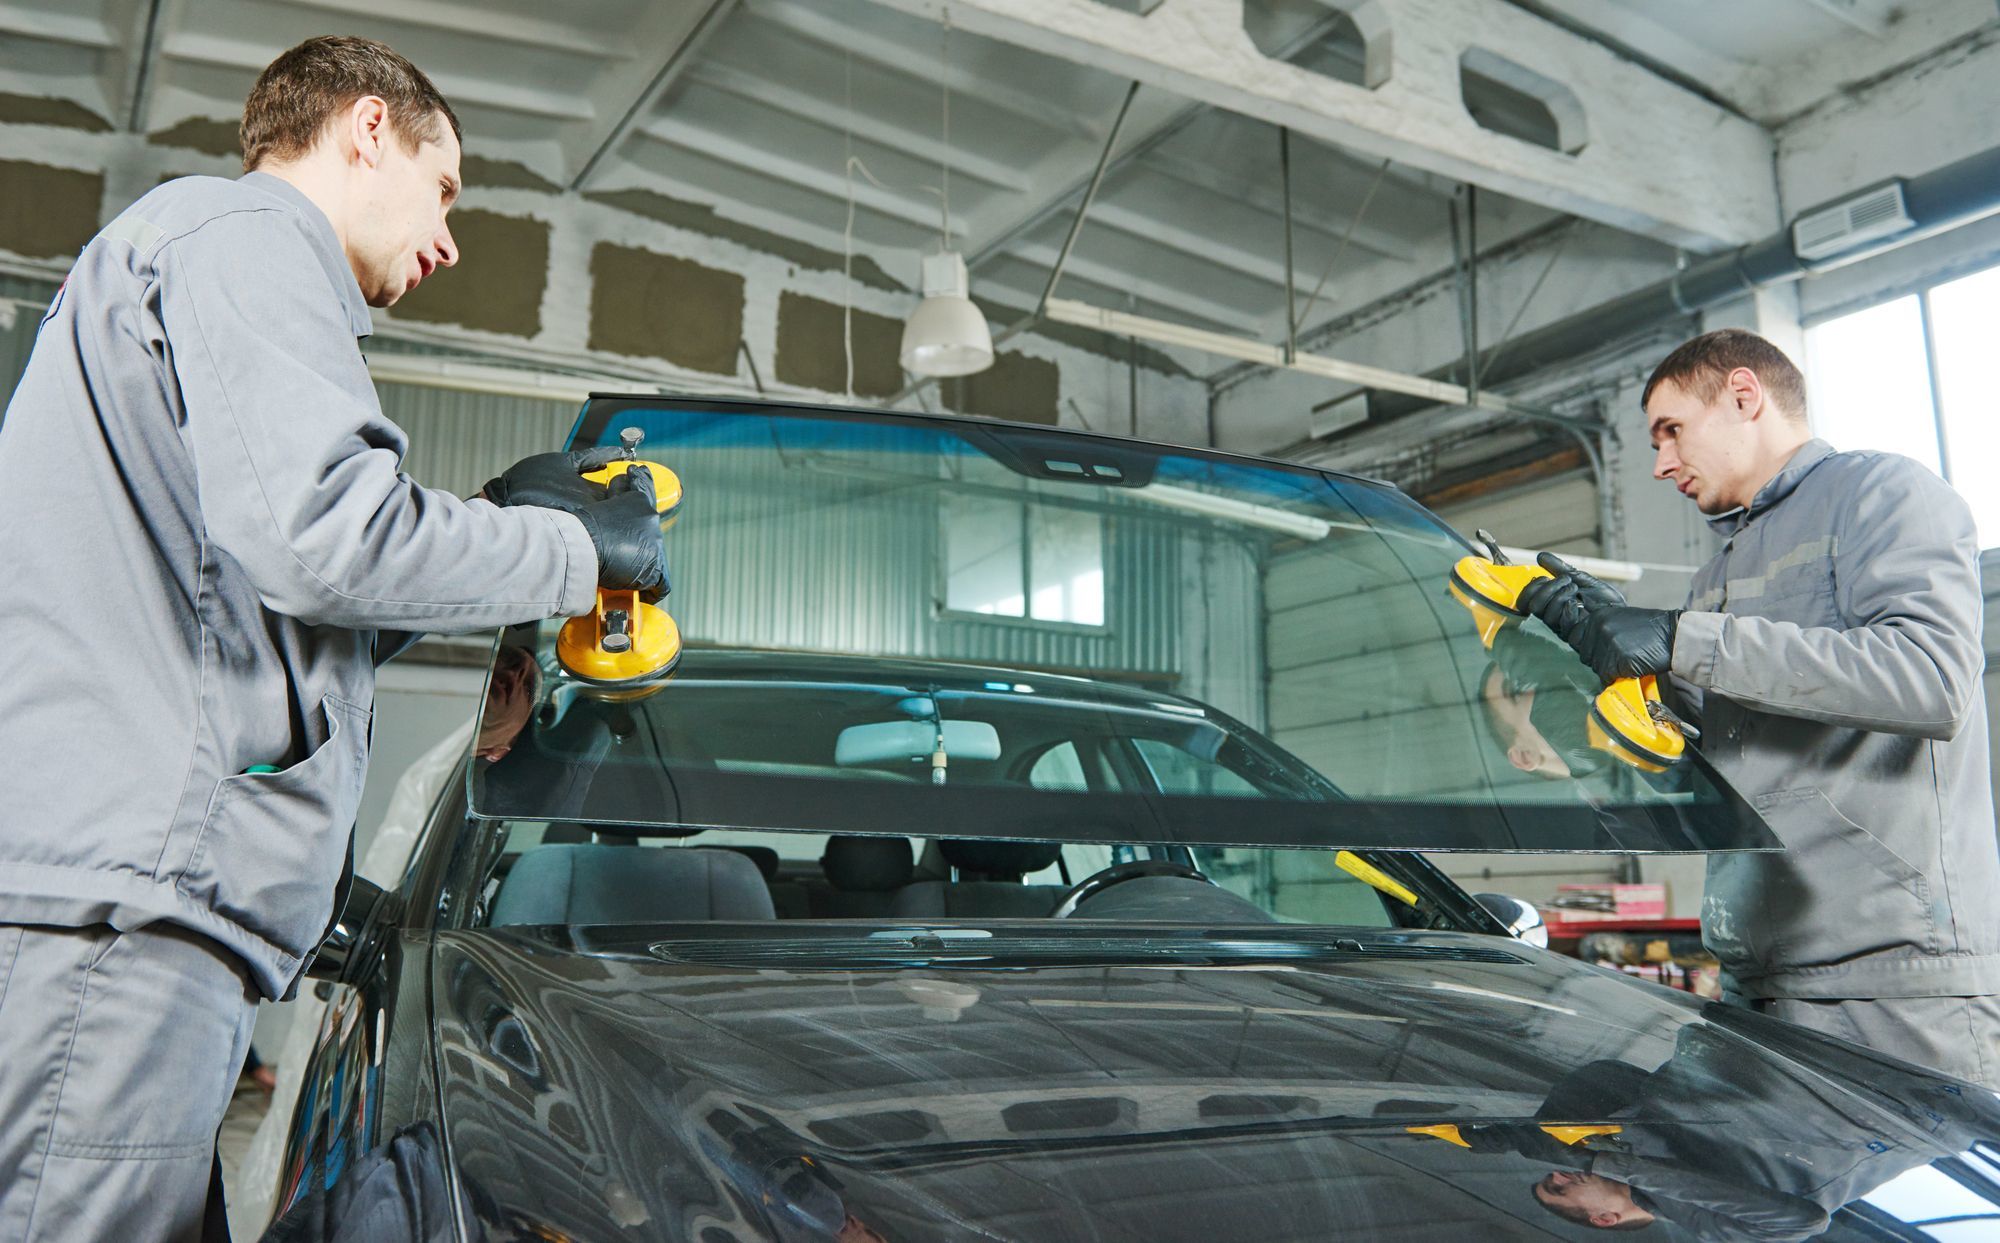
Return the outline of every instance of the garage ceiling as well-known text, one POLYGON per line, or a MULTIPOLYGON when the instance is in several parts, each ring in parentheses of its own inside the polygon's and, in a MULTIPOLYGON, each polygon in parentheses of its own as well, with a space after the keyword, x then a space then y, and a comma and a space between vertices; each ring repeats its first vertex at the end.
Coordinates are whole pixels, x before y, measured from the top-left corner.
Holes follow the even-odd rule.
MULTIPOLYGON (((917 253, 938 244, 940 164, 950 158, 951 240, 972 260, 976 293, 1019 308, 1034 304, 1129 83, 1113 74, 958 29, 947 35, 937 21, 871 0, 603 0, 564 6, 560 21, 535 0, 19 0, 0 5, 0 92, 71 99, 119 128, 156 136, 190 122, 233 121, 256 73, 277 51, 309 35, 337 30, 384 38, 429 70, 462 114, 469 155, 520 164, 548 183, 594 194, 641 189, 714 208, 723 216, 839 250, 853 199, 853 247, 914 283, 917 253), (943 141, 945 86, 950 88, 950 143, 943 141), (847 176, 850 152, 867 174, 847 176)), ((1065 296, 1274 341, 1286 328, 1278 133, 1272 125, 1150 87, 1137 94, 1109 174, 1065 277, 1065 296)), ((1769 124, 1992 20, 1988 0, 1940 0, 1914 7, 1877 0, 1680 0, 1668 22, 1649 0, 1521 0, 1520 7, 1631 55, 1728 109, 1769 124)), ((1294 241, 1300 302, 1331 271, 1303 328, 1431 274, 1450 259, 1450 180, 1297 137, 1292 144, 1294 241)), ((1264 50, 1336 78, 1358 81, 1368 70, 1355 22, 1321 0, 1245 0, 1264 50)), ((1512 91, 1473 80, 1465 101, 1489 128, 1530 134, 1550 118, 1512 91)), ((1547 223, 1560 213, 1496 193, 1479 196, 1482 249, 1547 223)), ((1102 0, 1119 9, 1151 9, 1143 0, 1102 0)))

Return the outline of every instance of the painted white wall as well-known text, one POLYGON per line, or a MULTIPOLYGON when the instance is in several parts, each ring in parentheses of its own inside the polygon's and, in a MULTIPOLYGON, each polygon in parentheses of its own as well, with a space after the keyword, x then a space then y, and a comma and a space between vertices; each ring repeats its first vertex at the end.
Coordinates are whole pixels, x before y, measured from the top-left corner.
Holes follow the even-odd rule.
MULTIPOLYGON (((1778 130, 1778 173, 1781 199, 1788 218, 1827 200, 1891 177, 1917 175, 2000 145, 2000 111, 1993 86, 2000 78, 2000 28, 1990 27, 1869 86, 1835 96, 1778 130)), ((2000 218, 1990 220, 1809 279, 1801 285, 1802 311, 1809 318, 2000 260, 2000 218)))

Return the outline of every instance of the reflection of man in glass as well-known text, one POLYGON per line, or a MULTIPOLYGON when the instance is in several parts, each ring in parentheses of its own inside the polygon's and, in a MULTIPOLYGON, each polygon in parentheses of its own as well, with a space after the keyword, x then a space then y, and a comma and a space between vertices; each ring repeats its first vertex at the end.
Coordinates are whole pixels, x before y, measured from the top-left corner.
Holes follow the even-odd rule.
POLYGON ((1533 1187, 1536 1200, 1557 1216, 1569 1221, 1602 1229, 1636 1230, 1651 1224, 1657 1219, 1653 1213, 1638 1206, 1631 1187, 1616 1180, 1585 1172, 1554 1169, 1533 1187))
POLYGON ((1505 749, 1509 763, 1520 771, 1552 779, 1582 776, 1597 770, 1606 757, 1589 743, 1587 722, 1596 688, 1589 671, 1561 644, 1549 636, 1515 624, 1499 631, 1492 645, 1493 660, 1480 679, 1479 701, 1495 740, 1505 749))
POLYGON ((1616 1122, 1625 1129, 1568 1146, 1531 1123, 1463 1127, 1464 1138, 1476 1151, 1510 1151, 1553 1168, 1529 1185, 1534 1200, 1553 1215, 1601 1229, 1635 1230, 1659 1220, 1703 1239, 1799 1240, 1826 1230, 1831 1214, 1913 1168, 1965 1150, 1974 1140, 2000 1134, 2000 1111, 1951 1084, 1865 1053, 1813 1044, 1781 1025, 1714 1004, 1678 1033, 1674 1055, 1652 1072, 1615 1059, 1587 1064, 1556 1083, 1536 1116, 1554 1122, 1616 1122), (1853 1063, 1836 1067, 1849 1081, 1869 1084, 1877 1099, 1860 1101, 1808 1070, 1791 1074, 1756 1056, 1731 1029, 1743 1029, 1758 1042, 1811 1061, 1853 1063))
POLYGON ((524 647, 504 647, 498 652, 474 746, 474 754, 477 759, 496 761, 507 756, 515 740, 528 723, 539 700, 542 678, 532 650, 524 647))

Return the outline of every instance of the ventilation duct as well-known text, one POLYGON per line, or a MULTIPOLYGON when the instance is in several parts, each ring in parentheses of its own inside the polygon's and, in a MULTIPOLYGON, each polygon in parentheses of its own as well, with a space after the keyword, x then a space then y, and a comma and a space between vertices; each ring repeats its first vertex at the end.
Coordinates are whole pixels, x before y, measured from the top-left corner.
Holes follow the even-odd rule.
POLYGON ((1800 215, 1791 227, 1793 251, 1800 260, 1811 263, 1832 259, 1874 241, 1893 237, 1916 226, 1906 209, 1901 178, 1861 192, 1843 201, 1800 215))

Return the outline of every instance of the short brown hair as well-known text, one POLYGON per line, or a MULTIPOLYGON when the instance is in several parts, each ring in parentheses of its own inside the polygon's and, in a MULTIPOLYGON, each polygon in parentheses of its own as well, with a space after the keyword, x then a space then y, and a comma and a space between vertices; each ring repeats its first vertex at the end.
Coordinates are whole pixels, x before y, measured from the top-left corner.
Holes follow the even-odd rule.
POLYGON ((1704 404, 1716 398, 1729 374, 1740 367, 1753 371, 1786 417, 1803 422, 1807 416, 1806 382, 1798 367, 1777 347, 1761 336, 1741 329, 1723 329, 1701 335, 1675 349, 1654 369, 1641 394, 1642 411, 1648 404, 1657 386, 1669 380, 1704 404))
POLYGON ((309 39, 281 54, 265 68, 246 100, 240 134, 245 170, 253 170, 267 161, 293 160, 308 152, 335 115, 364 96, 379 96, 387 103, 389 117, 405 149, 413 152, 425 142, 440 141, 439 114, 448 122, 455 137, 463 137, 459 122, 443 95, 420 69, 382 42, 355 37, 323 36, 309 39))

